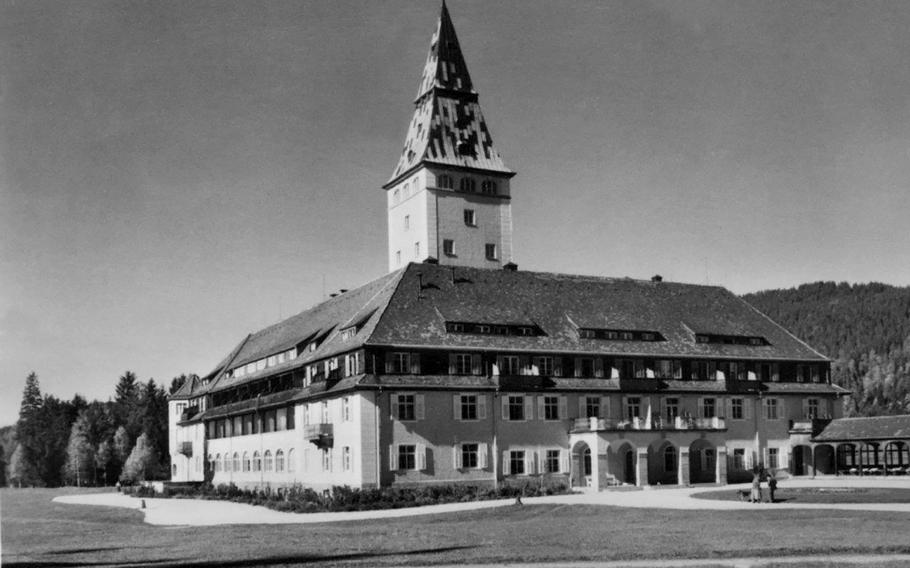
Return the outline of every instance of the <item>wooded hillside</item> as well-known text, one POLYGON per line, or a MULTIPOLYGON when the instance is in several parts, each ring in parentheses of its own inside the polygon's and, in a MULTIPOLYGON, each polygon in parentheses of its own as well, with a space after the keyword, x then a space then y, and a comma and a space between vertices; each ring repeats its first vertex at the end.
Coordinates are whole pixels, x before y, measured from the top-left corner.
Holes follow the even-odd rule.
POLYGON ((832 372, 835 382, 853 391, 849 401, 848 415, 862 416, 910 413, 910 287, 898 287, 876 283, 851 285, 846 283, 817 282, 790 289, 764 291, 745 295, 744 299, 834 361, 832 372))

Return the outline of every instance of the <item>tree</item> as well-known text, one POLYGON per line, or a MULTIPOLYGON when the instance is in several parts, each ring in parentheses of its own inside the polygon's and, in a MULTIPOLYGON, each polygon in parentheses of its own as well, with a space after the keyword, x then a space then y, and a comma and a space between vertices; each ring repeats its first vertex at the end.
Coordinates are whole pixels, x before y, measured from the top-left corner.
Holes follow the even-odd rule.
POLYGON ((141 433, 142 425, 142 416, 140 410, 140 396, 141 386, 137 381, 136 375, 130 371, 126 371, 119 379, 115 389, 114 411, 116 423, 125 427, 131 439, 135 439, 141 433))
POLYGON ((95 467, 102 472, 102 481, 103 485, 107 485, 108 483, 109 475, 113 467, 115 460, 113 445, 109 439, 104 439, 98 446, 95 455, 95 467))
POLYGON ((22 445, 18 444, 10 459, 10 463, 8 467, 8 477, 10 484, 21 488, 23 485, 28 486, 33 486, 39 479, 33 463, 24 458, 24 449, 22 445))
POLYGON ((74 482, 78 487, 90 481, 95 484, 95 449, 90 441, 91 427, 87 413, 84 409, 77 418, 72 427, 67 448, 65 468, 65 479, 69 482, 74 482))
POLYGON ((126 461, 132 449, 132 443, 125 427, 121 425, 117 429, 113 438, 113 448, 115 458, 121 468, 126 461))
POLYGON ((143 414, 142 431, 147 434, 157 454, 164 461, 162 465, 168 467, 169 458, 168 443, 168 420, 167 395, 163 388, 156 385, 155 380, 149 380, 144 387, 141 400, 143 414))
POLYGON ((41 484, 40 474, 38 465, 40 457, 42 442, 42 420, 43 400, 37 375, 33 371, 27 376, 17 424, 17 438, 18 444, 16 449, 15 478, 18 485, 32 486, 41 484))
POLYGON ((135 445, 126 462, 120 477, 120 482, 132 483, 143 480, 148 480, 157 477, 160 470, 160 465, 153 445, 147 435, 144 432, 137 440, 135 445))
POLYGON ((173 378, 169 387, 168 392, 169 395, 172 395, 176 392, 189 380, 198 379, 198 376, 194 374, 187 375, 182 373, 181 375, 173 378))

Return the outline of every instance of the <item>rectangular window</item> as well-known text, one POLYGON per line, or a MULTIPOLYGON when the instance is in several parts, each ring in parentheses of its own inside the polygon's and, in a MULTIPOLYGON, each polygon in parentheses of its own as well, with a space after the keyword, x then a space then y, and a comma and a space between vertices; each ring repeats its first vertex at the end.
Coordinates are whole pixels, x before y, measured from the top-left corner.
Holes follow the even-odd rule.
POLYGON ((323 401, 321 405, 321 423, 326 424, 330 423, 330 419, 329 406, 328 401, 323 401))
POLYGON ((497 244, 487 243, 485 246, 486 259, 491 260, 498 260, 497 244))
POLYGON ((712 418, 716 416, 716 398, 704 398, 702 402, 702 418, 712 418))
POLYGON ((414 257, 419 260, 420 256, 420 242, 415 242, 414 249, 414 257))
POLYGON ((525 451, 521 450, 513 450, 509 452, 509 470, 512 475, 521 475, 525 474, 525 451))
POLYGON ((524 409, 525 405, 524 396, 520 395, 509 395, 507 399, 508 421, 520 421, 525 420, 525 414, 524 409))
POLYGON ((631 421, 635 418, 639 418, 641 415, 641 397, 628 397, 626 400, 626 416, 629 421, 631 421))
POLYGON ((464 209, 464 221, 465 225, 473 227, 477 225, 476 220, 476 215, 474 209, 464 209))
POLYGON ((400 374, 409 374, 411 371, 411 354, 406 352, 393 352, 391 355, 391 360, 389 368, 389 373, 400 374))
POLYGON ((417 470, 416 455, 416 445, 398 445, 398 470, 417 470))
POLYGON ((768 468, 775 469, 779 467, 779 448, 768 448, 768 468))
POLYGON ((778 407, 778 399, 769 398, 764 400, 765 412, 765 418, 768 420, 776 420, 779 418, 778 407))
POLYGON ((590 418, 596 418, 600 416, 600 397, 596 396, 586 396, 585 399, 585 417, 590 418))
POLYGON ((665 399, 665 414, 666 420, 670 423, 674 423, 676 419, 679 415, 679 399, 674 397, 665 399))
POLYGON ((548 356, 542 356, 540 357, 536 357, 535 360, 538 370, 539 375, 544 376, 552 376, 554 367, 553 366, 553 358, 548 356))
POLYGON ((352 421, 350 397, 342 397, 342 421, 347 422, 352 421))
POLYGON ((560 458, 561 454, 559 449, 551 449, 546 451, 544 465, 546 473, 560 473, 560 458))
POLYGON ((346 446, 342 448, 342 467, 343 471, 351 471, 352 467, 351 460, 351 447, 346 446))
POLYGON ((460 420, 478 420, 478 399, 477 395, 460 395, 460 420))
POLYGON ((401 252, 399 249, 395 254, 396 261, 396 265, 400 266, 401 264, 401 252))
POLYGON ((734 420, 740 420, 744 419, 744 400, 741 398, 735 398, 731 400, 731 414, 730 418, 734 420))
POLYGON ((451 239, 443 239, 443 253, 448 256, 454 256, 454 241, 451 239))
POLYGON ((500 375, 510 376, 519 375, 520 373, 519 360, 518 356, 505 355, 500 358, 500 375))
POLYGON ((461 468, 468 469, 475 469, 479 467, 479 444, 475 443, 465 443, 461 445, 461 468))
POLYGON ((328 472, 332 470, 331 463, 331 451, 328 447, 322 450, 322 470, 328 472))
POLYGON ((594 358, 579 358, 578 361, 577 376, 587 378, 594 377, 594 358))
POLYGON ((405 214, 404 219, 404 230, 409 230, 410 226, 410 216, 405 214))
POLYGON ((415 395, 411 394, 400 394, 394 396, 397 400, 397 412, 396 419, 403 421, 412 421, 416 419, 415 404, 415 395))
POLYGON ((543 396, 543 420, 560 420, 559 409, 559 396, 543 396))
POLYGON ((807 418, 814 419, 819 417, 819 399, 813 398, 807 399, 807 418))
POLYGON ((454 373, 460 375, 469 375, 473 373, 472 358, 472 354, 455 354, 454 359, 454 373))
POLYGON ((737 448, 733 450, 733 455, 732 466, 734 470, 739 471, 745 470, 745 450, 741 448, 737 448))

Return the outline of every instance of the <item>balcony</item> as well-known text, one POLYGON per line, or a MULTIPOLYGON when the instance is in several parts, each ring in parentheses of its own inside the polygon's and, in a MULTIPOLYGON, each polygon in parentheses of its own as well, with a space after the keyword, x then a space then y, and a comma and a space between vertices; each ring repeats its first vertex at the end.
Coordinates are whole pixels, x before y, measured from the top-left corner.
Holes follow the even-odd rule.
POLYGON ((333 446, 333 424, 321 424, 312 424, 304 426, 304 436, 306 440, 312 443, 321 449, 328 448, 333 446))
POLYGON ((650 421, 637 417, 630 420, 615 420, 596 418, 576 418, 572 428, 572 432, 621 431, 646 431, 650 430, 665 431, 712 430, 726 430, 725 420, 719 417, 705 418, 688 418, 678 417, 673 421, 655 418, 650 421))
POLYGON ((193 442, 185 442, 178 443, 178 452, 182 454, 187 457, 193 457, 193 442))
POLYGON ((791 420, 789 427, 789 434, 807 434, 813 437, 818 435, 832 420, 829 418, 814 418, 811 417, 799 420, 791 420))
POLYGON ((199 413, 199 405, 195 405, 185 408, 181 414, 180 419, 182 421, 190 420, 199 413))

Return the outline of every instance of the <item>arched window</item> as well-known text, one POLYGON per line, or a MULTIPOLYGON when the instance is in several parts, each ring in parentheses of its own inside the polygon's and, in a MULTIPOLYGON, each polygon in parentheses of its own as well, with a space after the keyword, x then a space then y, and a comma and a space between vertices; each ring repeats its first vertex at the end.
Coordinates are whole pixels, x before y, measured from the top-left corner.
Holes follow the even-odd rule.
POLYGON ((497 192, 497 185, 496 181, 492 180, 484 180, 481 185, 481 189, 483 194, 491 195, 495 195, 497 192))
POLYGON ((443 174, 437 176, 437 187, 447 189, 453 189, 453 179, 451 176, 443 174))
POLYGON ((276 451, 275 458, 276 468, 276 472, 284 472, 285 468, 285 457, 283 451, 279 449, 276 451))
POLYGON ((233 472, 239 472, 240 470, 240 456, 238 452, 233 453, 233 472))
POLYGON ((838 468, 844 469, 848 469, 856 466, 856 460, 855 447, 851 444, 844 444, 837 447, 837 453, 838 468))
POLYGON ((885 462, 888 467, 901 467, 907 464, 907 457, 908 449, 906 444, 898 441, 889 443, 885 448, 885 462))
POLYGON ((249 455, 246 451, 245 453, 244 451, 243 456, 242 468, 244 472, 249 472, 250 470, 250 462, 249 455))
POLYGON ((874 443, 866 443, 861 447, 860 454, 861 464, 864 466, 874 466, 878 464, 878 445, 874 443))
POLYGON ((405 200, 411 196, 411 186, 409 182, 406 182, 403 188, 403 196, 405 200))
POLYGON ((257 472, 261 470, 261 460, 260 455, 258 451, 253 452, 253 462, 252 466, 254 472, 257 472))
POLYGON ((665 450, 664 455, 664 468, 665 472, 672 472, 676 471, 677 467, 677 455, 676 448, 670 444, 665 450))
POLYGON ((466 192, 472 192, 472 193, 476 191, 476 183, 474 179, 469 177, 463 177, 460 181, 460 187, 461 191, 466 192))
POLYGON ((222 470, 222 461, 221 454, 216 454, 214 464, 213 470, 217 472, 223 471, 222 470))
POLYGON ((396 188, 393 193, 393 204, 398 204, 400 201, 400 190, 396 188))
POLYGON ((215 459, 210 453, 207 457, 207 461, 209 466, 210 471, 215 471, 217 466, 216 463, 215 459))
POLYGON ((264 472, 271 472, 273 467, 272 456, 271 452, 267 449, 264 454, 264 472))
POLYGON ((293 448, 288 451, 287 458, 287 472, 292 473, 296 471, 296 465, 295 461, 296 459, 295 451, 293 448))
POLYGON ((177 473, 177 464, 175 463, 176 464, 172 464, 172 476, 176 477, 177 473))

